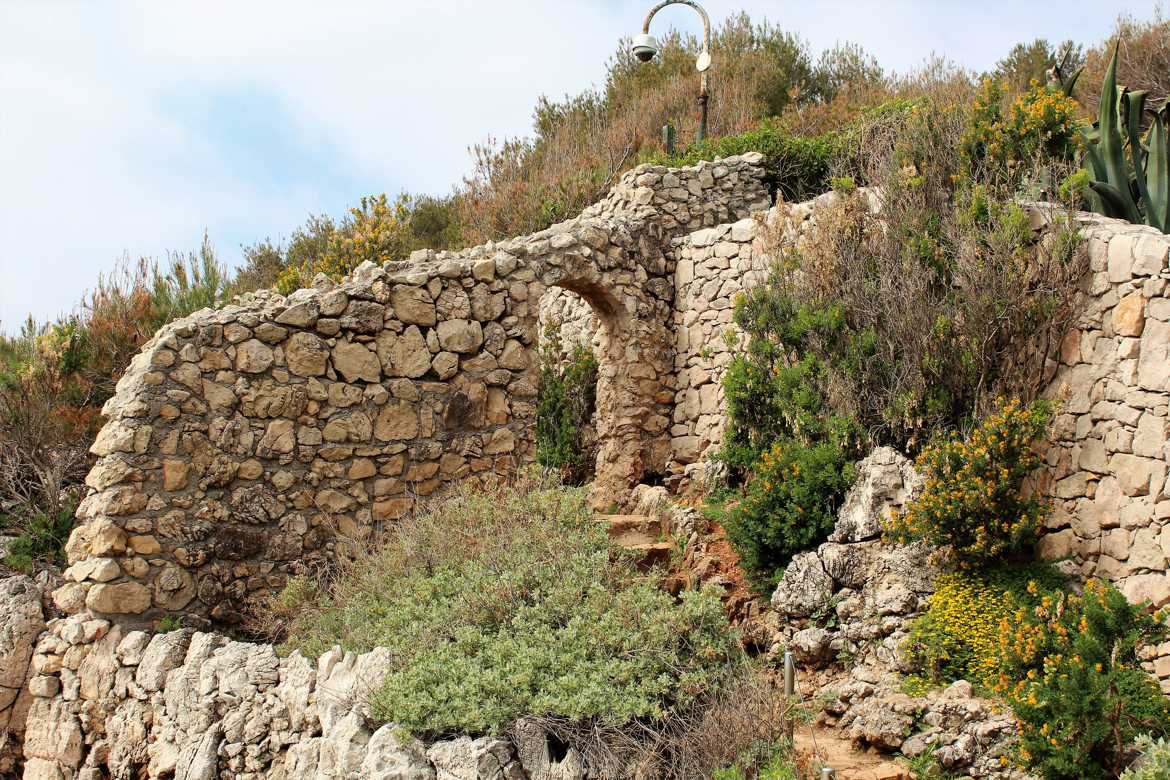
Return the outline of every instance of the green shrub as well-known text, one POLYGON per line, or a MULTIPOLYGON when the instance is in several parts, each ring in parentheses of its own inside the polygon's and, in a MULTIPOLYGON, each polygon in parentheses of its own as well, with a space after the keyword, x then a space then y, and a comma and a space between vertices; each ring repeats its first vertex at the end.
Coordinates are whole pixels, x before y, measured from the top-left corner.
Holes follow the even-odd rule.
POLYGON ((1170 724, 1170 703, 1162 694, 1156 680, 1141 669, 1137 653, 1140 646, 1156 644, 1167 634, 1162 615, 1150 616, 1145 607, 1132 605, 1113 585, 1093 580, 1086 584, 1083 595, 1044 595, 1032 609, 1021 608, 1002 625, 1000 671, 996 689, 1012 707, 1020 726, 1020 757, 1029 770, 1048 780, 1094 780, 1118 777, 1124 765, 1126 750, 1138 734, 1165 735, 1170 724))
POLYGON ((467 486, 423 516, 406 522, 386 545, 356 560, 328 591, 318 591, 301 579, 276 601, 276 610, 291 617, 285 650, 296 648, 313 657, 335 644, 357 652, 386 647, 393 662, 385 682, 372 696, 373 715, 421 734, 500 732, 521 715, 616 723, 661 718, 696 701, 730 679, 738 649, 715 591, 687 592, 677 602, 638 572, 632 561, 614 548, 588 508, 584 493, 529 474, 514 486, 467 486))
POLYGON ((925 479, 920 495, 901 513, 893 515, 887 527, 889 537, 899 541, 925 540, 937 547, 946 548, 960 564, 985 563, 1032 550, 1049 507, 1041 499, 1021 495, 1021 482, 1041 464, 1042 460, 1034 441, 1045 431, 1052 412, 1047 404, 1039 401, 1027 406, 1014 399, 978 424, 965 438, 954 435, 934 440, 917 458, 916 466, 925 479))
POLYGON ((827 538, 834 525, 838 508, 853 479, 852 459, 838 441, 829 439, 809 446, 793 438, 777 443, 759 459, 741 502, 731 509, 726 530, 743 565, 748 569, 755 586, 763 593, 773 588, 793 555, 816 546, 827 538))
POLYGON ((829 384, 835 365, 844 371, 861 363, 867 353, 867 335, 850 333, 844 328, 842 307, 831 303, 823 305, 797 301, 787 281, 774 274, 769 284, 750 289, 736 300, 734 322, 749 337, 745 350, 733 357, 724 378, 728 421, 722 458, 735 468, 746 471, 778 440, 797 439, 809 444, 835 437, 848 449, 853 427, 850 419, 835 414, 828 400, 829 384))
POLYGON ((564 358, 555 326, 546 330, 545 342, 542 346, 536 415, 536 459, 539 464, 557 470, 568 484, 583 484, 591 477, 596 448, 587 436, 596 405, 596 387, 598 376, 598 362, 590 349, 578 345, 564 358))
POLYGON ((3 518, 3 526, 19 528, 20 532, 9 544, 3 561, 9 568, 26 573, 31 573, 40 565, 62 566, 66 563, 64 548, 74 524, 75 504, 68 504, 54 514, 31 508, 25 517, 10 516, 3 518))
POLYGON ((777 753, 755 772, 749 769, 745 769, 738 765, 715 771, 712 776, 713 780, 749 780, 753 778, 757 780, 801 780, 795 765, 788 759, 786 751, 777 751, 777 753))
POLYGON ((916 666, 925 680, 934 685, 944 685, 962 678, 979 686, 991 687, 996 683, 999 657, 999 638, 1002 621, 1009 618, 1019 606, 1033 606, 1037 599, 1029 591, 1029 583, 1036 583, 1040 590, 1045 592, 1062 588, 1064 580, 1053 568, 1043 564, 998 567, 983 571, 964 571, 943 573, 938 580, 927 610, 913 622, 904 649, 907 659, 916 666))
POLYGON ((769 120, 763 120, 757 128, 740 134, 705 140, 695 144, 673 157, 659 157, 653 161, 673 167, 688 166, 704 160, 712 160, 756 151, 764 155, 765 179, 771 190, 780 192, 789 202, 800 202, 813 198, 830 189, 830 172, 842 146, 840 138, 836 132, 810 137, 796 135, 769 120))
POLYGON ((1120 776, 1120 780, 1165 780, 1170 777, 1170 742, 1161 737, 1155 739, 1146 733, 1137 738, 1136 746, 1141 752, 1141 757, 1120 776))
POLYGON ((745 351, 734 356, 723 379, 729 419, 719 457, 749 479, 740 502, 731 508, 725 529, 755 586, 763 591, 774 586, 791 557, 824 541, 834 525, 836 511, 853 478, 851 462, 857 457, 858 430, 852 418, 834 414, 828 402, 830 366, 856 363, 866 350, 865 337, 843 331, 840 306, 799 303, 774 275, 773 283, 750 290, 736 301, 735 322, 749 337, 745 351))

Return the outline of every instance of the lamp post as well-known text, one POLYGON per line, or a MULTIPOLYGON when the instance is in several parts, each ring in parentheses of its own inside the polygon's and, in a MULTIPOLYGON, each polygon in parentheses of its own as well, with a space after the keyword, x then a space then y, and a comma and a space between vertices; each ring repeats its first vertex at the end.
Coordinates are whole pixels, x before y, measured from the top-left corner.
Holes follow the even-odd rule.
POLYGON ((708 71, 711 65, 711 34, 709 17, 700 5, 692 0, 662 0, 650 10, 644 20, 642 33, 635 37, 632 48, 634 55, 642 62, 649 62, 657 52, 657 43, 649 31, 650 24, 656 13, 668 5, 681 4, 693 8, 701 17, 704 29, 703 47, 696 61, 696 67, 700 74, 700 93, 698 99, 700 107, 700 121, 697 140, 701 141, 706 137, 708 112, 708 71))

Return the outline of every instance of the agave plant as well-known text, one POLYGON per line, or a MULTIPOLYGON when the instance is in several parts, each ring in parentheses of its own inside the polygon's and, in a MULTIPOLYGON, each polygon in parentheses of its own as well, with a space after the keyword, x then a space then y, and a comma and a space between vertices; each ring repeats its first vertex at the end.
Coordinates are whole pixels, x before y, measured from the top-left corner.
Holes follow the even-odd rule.
POLYGON ((1118 86, 1116 75, 1118 49, 1116 45, 1103 82, 1097 127, 1083 129, 1090 175, 1089 198, 1093 210, 1104 215, 1153 226, 1164 232, 1170 232, 1170 147, 1167 137, 1167 118, 1170 114, 1170 100, 1153 113, 1153 121, 1144 136, 1141 131, 1147 97, 1147 92, 1118 86))

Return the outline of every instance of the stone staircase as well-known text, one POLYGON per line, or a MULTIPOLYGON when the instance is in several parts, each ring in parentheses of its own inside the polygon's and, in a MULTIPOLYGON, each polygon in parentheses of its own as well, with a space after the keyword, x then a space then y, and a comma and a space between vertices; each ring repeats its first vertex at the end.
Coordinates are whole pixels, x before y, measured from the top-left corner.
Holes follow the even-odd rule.
POLYGON ((655 517, 640 515, 598 515, 598 520, 606 525, 609 538, 618 546, 637 553, 639 569, 647 570, 657 565, 664 565, 668 563, 674 546, 669 537, 665 520, 655 517))

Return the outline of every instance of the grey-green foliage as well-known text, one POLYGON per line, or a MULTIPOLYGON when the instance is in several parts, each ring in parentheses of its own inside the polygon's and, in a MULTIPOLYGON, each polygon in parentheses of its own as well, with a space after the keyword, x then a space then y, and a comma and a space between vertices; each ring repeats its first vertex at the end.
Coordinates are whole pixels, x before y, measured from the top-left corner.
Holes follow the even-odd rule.
POLYGON ((1094 210, 1107 216, 1150 225, 1164 232, 1170 232, 1170 160, 1168 156, 1167 119, 1170 114, 1170 101, 1154 112, 1151 125, 1143 137, 1142 128, 1148 94, 1143 90, 1130 90, 1117 84, 1116 70, 1118 51, 1116 46, 1103 82, 1097 128, 1084 130, 1090 173, 1090 201, 1094 210))
POLYGON ((677 603, 614 548, 589 510, 583 491, 564 488, 532 473, 515 486, 468 487, 421 518, 405 523, 389 544, 359 559, 327 592, 318 592, 305 580, 296 580, 275 605, 291 615, 287 645, 313 657, 335 644, 360 652, 383 646, 389 650, 392 668, 371 703, 375 718, 396 722, 418 734, 498 733, 523 714, 578 720, 598 719, 615 725, 642 718, 661 718, 723 684, 739 651, 716 592, 687 592, 677 603))
POLYGON ((1170 780, 1170 742, 1163 738, 1154 739, 1147 735, 1143 735, 1137 739, 1137 747, 1141 751, 1141 755, 1137 761, 1120 776, 1120 780, 1170 780))

